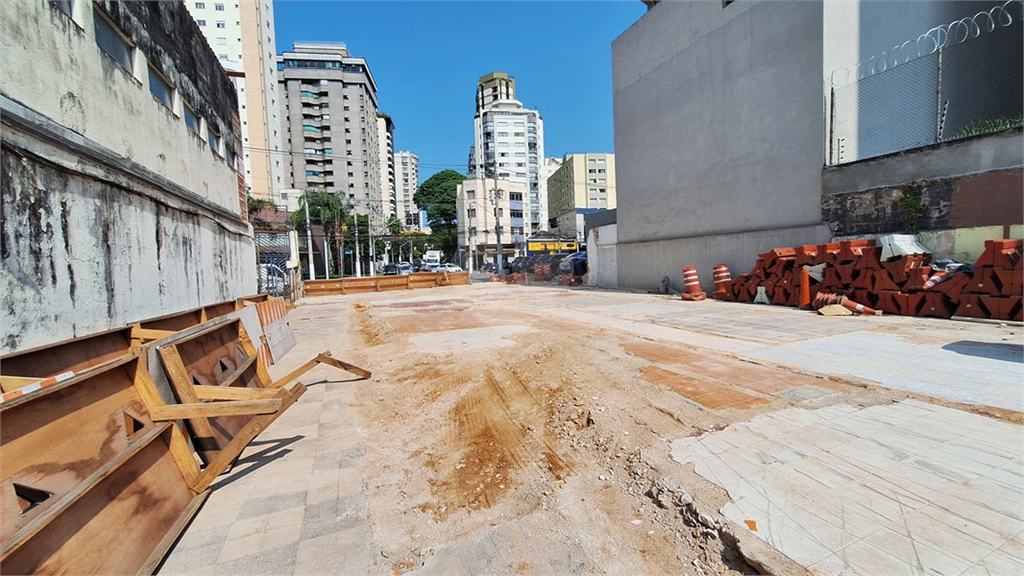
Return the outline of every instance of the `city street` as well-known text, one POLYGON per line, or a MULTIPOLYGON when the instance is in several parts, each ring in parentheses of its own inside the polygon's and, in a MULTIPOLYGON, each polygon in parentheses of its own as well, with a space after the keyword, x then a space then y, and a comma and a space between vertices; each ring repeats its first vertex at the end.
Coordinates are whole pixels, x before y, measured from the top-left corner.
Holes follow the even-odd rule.
POLYGON ((583 573, 636 574, 1006 574, 1024 571, 1024 450, 1022 446, 1022 328, 1018 325, 881 316, 826 317, 787 308, 707 301, 694 303, 663 295, 480 282, 467 286, 305 299, 290 315, 298 346, 269 372, 277 378, 323 349, 374 372, 367 381, 321 366, 301 378, 310 390, 243 453, 236 465, 218 480, 213 493, 165 562, 160 573, 374 574, 583 573))

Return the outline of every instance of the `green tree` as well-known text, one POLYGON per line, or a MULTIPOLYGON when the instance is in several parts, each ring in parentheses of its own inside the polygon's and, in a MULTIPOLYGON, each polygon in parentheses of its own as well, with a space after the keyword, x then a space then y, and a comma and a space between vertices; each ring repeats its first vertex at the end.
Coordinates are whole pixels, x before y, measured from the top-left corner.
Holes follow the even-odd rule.
POLYGON ((340 227, 346 220, 351 207, 343 203, 341 199, 337 194, 324 191, 306 191, 300 199, 298 209, 289 216, 289 222, 296 230, 305 232, 306 228, 306 213, 308 208, 310 223, 322 226, 325 235, 334 246, 335 255, 340 255, 337 239, 340 237, 340 227))
POLYGON ((268 227, 269 223, 265 220, 259 217, 259 213, 265 210, 270 210, 277 211, 277 207, 271 200, 260 198, 255 198, 247 193, 247 211, 248 219, 254 227, 268 227))
POLYGON ((436 173, 424 182, 415 193, 413 199, 419 208, 426 210, 428 219, 444 252, 451 254, 457 250, 457 240, 456 225, 457 221, 456 198, 456 187, 467 178, 458 172, 449 169, 436 173))

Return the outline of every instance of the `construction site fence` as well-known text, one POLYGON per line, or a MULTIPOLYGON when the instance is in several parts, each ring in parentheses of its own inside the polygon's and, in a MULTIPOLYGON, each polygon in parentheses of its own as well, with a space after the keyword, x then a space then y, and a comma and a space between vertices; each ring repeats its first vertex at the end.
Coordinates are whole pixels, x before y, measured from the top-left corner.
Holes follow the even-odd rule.
POLYGON ((826 122, 828 137, 825 153, 828 165, 838 165, 1019 126, 1024 122, 1022 55, 1022 0, 1008 0, 991 8, 937 27, 854 66, 834 70, 826 80, 826 122))
POLYGON ((470 283, 469 272, 446 273, 442 272, 422 272, 396 276, 381 276, 324 280, 308 280, 304 282, 304 289, 306 297, 345 294, 353 294, 399 290, 406 290, 439 286, 465 285, 470 283))

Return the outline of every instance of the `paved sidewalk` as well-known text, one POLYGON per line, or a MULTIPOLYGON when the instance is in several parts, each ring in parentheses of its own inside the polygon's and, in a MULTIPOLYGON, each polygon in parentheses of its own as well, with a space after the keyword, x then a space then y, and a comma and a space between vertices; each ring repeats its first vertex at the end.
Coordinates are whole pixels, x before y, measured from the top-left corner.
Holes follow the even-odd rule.
POLYGON ((813 571, 824 574, 865 575, 894 574, 1024 574, 1024 457, 1021 452, 1022 432, 1021 426, 909 399, 898 403, 864 408, 841 404, 815 410, 794 408, 767 414, 701 437, 673 441, 672 457, 682 463, 694 462, 698 473, 727 490, 732 501, 724 506, 721 513, 813 571))

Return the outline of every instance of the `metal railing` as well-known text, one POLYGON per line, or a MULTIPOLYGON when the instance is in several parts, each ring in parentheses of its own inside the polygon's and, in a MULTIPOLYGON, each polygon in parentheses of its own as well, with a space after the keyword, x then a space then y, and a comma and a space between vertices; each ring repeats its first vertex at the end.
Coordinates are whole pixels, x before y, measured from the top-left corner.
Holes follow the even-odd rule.
POLYGON ((919 36, 855 66, 835 70, 827 80, 826 121, 828 128, 825 156, 827 165, 838 165, 1021 125, 1024 94, 1022 86, 1022 0, 1009 0, 988 10, 934 28, 919 36))

